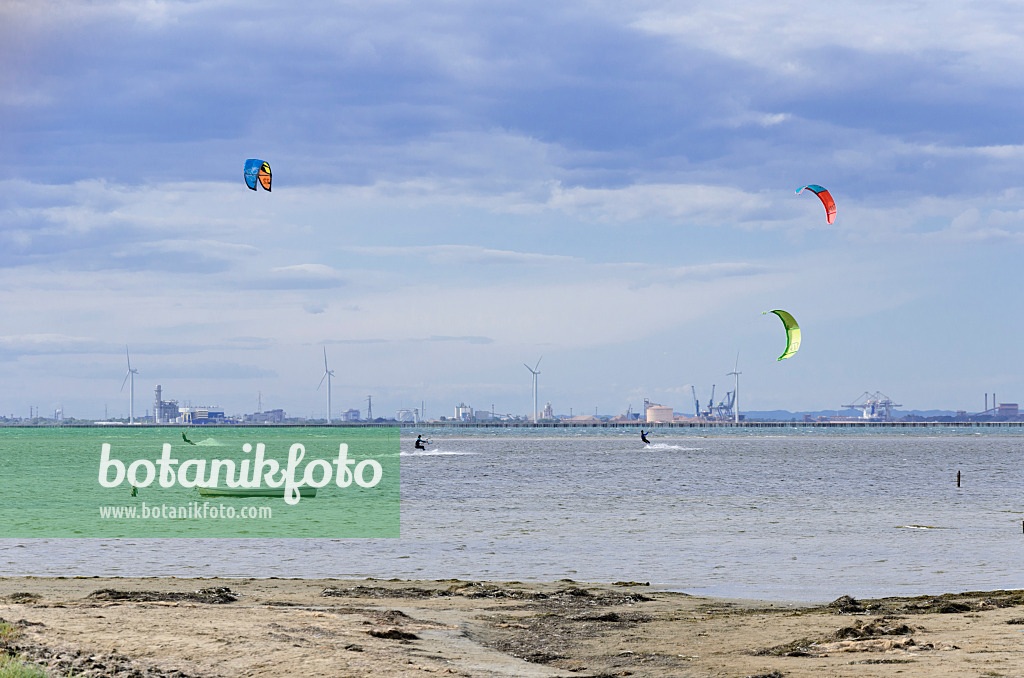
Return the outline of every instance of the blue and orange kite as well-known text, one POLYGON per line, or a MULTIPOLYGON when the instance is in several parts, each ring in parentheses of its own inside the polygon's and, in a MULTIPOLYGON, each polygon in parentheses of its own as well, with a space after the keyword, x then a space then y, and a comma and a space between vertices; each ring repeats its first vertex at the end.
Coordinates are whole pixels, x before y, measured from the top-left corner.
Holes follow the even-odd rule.
POLYGON ((266 162, 258 159, 247 159, 244 168, 244 176, 247 186, 252 190, 257 191, 257 179, 266 191, 271 191, 271 182, 272 178, 270 165, 266 162))

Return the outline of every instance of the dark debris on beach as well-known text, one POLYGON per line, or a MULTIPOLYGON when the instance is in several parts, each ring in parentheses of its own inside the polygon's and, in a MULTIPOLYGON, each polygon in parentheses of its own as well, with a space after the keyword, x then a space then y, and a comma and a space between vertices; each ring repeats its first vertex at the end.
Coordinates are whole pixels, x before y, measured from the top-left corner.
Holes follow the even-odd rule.
POLYGON ((205 676, 176 669, 166 669, 154 666, 115 652, 107 653, 88 653, 75 649, 51 647, 25 639, 22 632, 29 627, 44 625, 24 620, 10 622, 0 619, 0 623, 5 624, 14 629, 15 633, 0 635, 0 652, 43 667, 52 675, 80 678, 206 678, 205 676))
POLYGON ((190 602, 212 604, 224 604, 234 602, 238 599, 228 587, 214 587, 201 589, 191 592, 126 591, 113 589, 99 589, 90 594, 88 598, 95 600, 125 602, 190 602))
MULTIPOLYGON (((580 643, 608 632, 634 628, 652 620, 651 616, 632 606, 655 600, 652 596, 626 590, 609 590, 599 587, 590 587, 571 580, 558 581, 558 588, 543 590, 516 582, 502 584, 456 580, 441 580, 436 587, 377 584, 362 584, 343 588, 329 587, 320 592, 325 597, 389 599, 462 597, 473 599, 490 599, 510 602, 481 620, 484 624, 468 633, 473 640, 493 649, 530 662, 578 671, 582 669, 573 658, 574 651, 580 643)), ((681 668, 685 664, 678 656, 631 652, 603 658, 604 669, 614 669, 614 675, 630 675, 621 671, 639 666, 681 668)), ((617 582, 620 587, 647 586, 646 582, 617 582)), ((384 637, 400 638, 395 634, 384 637)))
POLYGON ((1018 590, 1000 591, 968 592, 935 596, 895 597, 858 601, 847 594, 820 608, 809 608, 809 612, 824 610, 843 615, 867 615, 875 618, 871 621, 858 621, 852 625, 843 627, 826 637, 815 639, 803 638, 769 648, 753 651, 753 655, 797 657, 818 656, 820 652, 819 646, 837 641, 848 640, 875 640, 888 637, 905 637, 900 646, 928 649, 932 646, 927 643, 918 645, 910 635, 925 630, 921 627, 903 623, 904 616, 931 614, 953 614, 976 613, 1019 606, 1024 606, 1024 591, 1018 590))
POLYGON ((4 597, 7 602, 18 604, 33 604, 41 600, 41 596, 37 594, 29 592, 16 592, 4 597))
POLYGON ((567 605, 598 606, 621 605, 653 600, 649 597, 638 593, 601 591, 595 592, 576 586, 566 586, 549 593, 488 583, 458 581, 445 588, 395 587, 361 585, 345 588, 327 587, 319 594, 324 597, 412 598, 435 598, 456 596, 477 599, 510 599, 534 602, 541 601, 546 605, 563 603, 567 605))
POLYGON ((418 640, 419 636, 411 632, 403 631, 397 628, 391 628, 383 631, 374 629, 366 631, 367 634, 373 637, 384 639, 399 640, 407 641, 412 640, 418 640))
POLYGON ((1020 606, 1024 606, 1024 590, 1002 590, 983 592, 968 592, 935 596, 895 597, 858 601, 850 596, 845 595, 828 604, 826 608, 841 614, 923 614, 933 613, 948 614, 978 612, 1020 606))
MULTIPOLYGON (((585 641, 602 636, 610 631, 618 632, 638 627, 653 620, 652 616, 632 606, 655 599, 640 594, 588 589, 577 586, 566 586, 556 591, 527 598, 522 604, 506 608, 485 618, 486 625, 469 633, 473 640, 493 649, 530 662, 554 666, 572 671, 581 670, 574 656, 579 645, 585 641)), ((684 661, 676 655, 628 652, 601 658, 602 668, 616 673, 592 675, 630 675, 621 671, 641 666, 675 669, 684 666, 684 661)))

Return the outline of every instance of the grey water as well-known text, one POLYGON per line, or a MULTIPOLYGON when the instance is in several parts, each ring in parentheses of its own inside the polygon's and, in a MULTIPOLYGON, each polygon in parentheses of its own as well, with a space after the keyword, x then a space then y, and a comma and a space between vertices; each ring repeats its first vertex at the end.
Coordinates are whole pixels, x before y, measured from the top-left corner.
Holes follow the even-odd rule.
POLYGON ((1024 479, 1024 435, 1015 429, 825 430, 792 428, 773 431, 686 429, 656 429, 648 448, 631 429, 420 429, 401 439, 401 539, 0 539, 0 574, 49 576, 312 577, 518 580, 639 581, 692 594, 794 601, 828 601, 844 594, 860 597, 1024 588, 1024 479), (432 441, 425 452, 411 449, 415 433, 425 433, 432 441))

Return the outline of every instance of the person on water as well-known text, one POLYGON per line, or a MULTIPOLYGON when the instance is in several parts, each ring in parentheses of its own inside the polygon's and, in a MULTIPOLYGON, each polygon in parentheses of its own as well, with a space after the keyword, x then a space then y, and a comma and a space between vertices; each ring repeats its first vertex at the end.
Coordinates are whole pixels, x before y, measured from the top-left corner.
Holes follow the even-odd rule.
POLYGON ((429 442, 428 440, 424 440, 421 435, 418 435, 415 444, 415 449, 422 450, 426 450, 425 444, 429 442))
POLYGON ((188 439, 186 435, 187 431, 183 431, 181 435, 184 441, 185 442, 191 445, 195 445, 197 444, 188 439))
POLYGON ((641 433, 641 439, 644 443, 649 445, 651 443, 650 442, 646 436, 646 434, 644 430, 642 428, 641 433))

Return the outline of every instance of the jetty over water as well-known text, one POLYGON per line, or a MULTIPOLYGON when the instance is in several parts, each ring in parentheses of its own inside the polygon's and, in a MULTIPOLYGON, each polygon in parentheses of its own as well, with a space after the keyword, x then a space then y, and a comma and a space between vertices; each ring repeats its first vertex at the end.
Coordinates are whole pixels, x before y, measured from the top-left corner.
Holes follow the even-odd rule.
POLYGON ((606 428, 664 429, 673 428, 709 429, 845 428, 855 429, 864 428, 1024 428, 1024 422, 960 421, 948 422, 926 421, 852 421, 768 421, 728 422, 723 421, 655 423, 649 422, 556 422, 525 423, 510 422, 428 422, 417 424, 405 423, 399 424, 403 428, 489 428, 493 429, 510 428, 606 428))
MULTIPOLYGON (((824 421, 795 421, 744 421, 740 422, 722 421, 654 423, 641 421, 631 422, 502 422, 473 422, 435 421, 415 423, 386 421, 382 422, 284 423, 227 423, 205 424, 195 427, 202 430, 232 428, 387 428, 410 429, 562 429, 573 428, 636 429, 769 429, 863 429, 886 428, 909 429, 950 428, 1024 429, 1024 421, 872 421, 868 420, 824 421)), ((181 428, 181 424, 123 423, 94 424, 90 423, 44 423, 34 424, 14 423, 0 426, 6 428, 181 428)))

